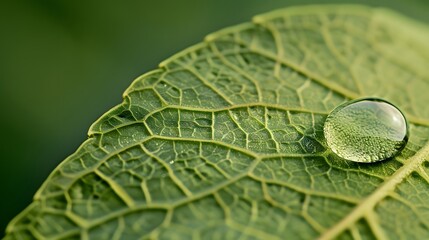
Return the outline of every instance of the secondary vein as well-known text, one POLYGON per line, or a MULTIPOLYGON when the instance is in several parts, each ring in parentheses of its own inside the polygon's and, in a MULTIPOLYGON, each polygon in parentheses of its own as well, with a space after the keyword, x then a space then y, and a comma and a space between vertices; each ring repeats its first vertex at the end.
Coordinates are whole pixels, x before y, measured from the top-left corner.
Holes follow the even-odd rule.
POLYGON ((370 195, 354 208, 354 210, 340 221, 340 222, 329 229, 323 234, 319 238, 319 240, 323 240, 332 239, 336 237, 346 229, 351 227, 355 222, 371 212, 374 208, 377 203, 378 203, 393 191, 397 185, 401 182, 421 165, 429 155, 429 142, 425 146, 412 157, 399 169, 378 188, 370 195))

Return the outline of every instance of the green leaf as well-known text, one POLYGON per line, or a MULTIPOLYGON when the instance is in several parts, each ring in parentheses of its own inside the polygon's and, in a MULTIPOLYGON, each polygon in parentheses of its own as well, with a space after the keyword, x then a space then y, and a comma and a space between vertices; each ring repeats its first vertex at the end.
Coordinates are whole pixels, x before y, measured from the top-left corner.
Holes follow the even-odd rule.
POLYGON ((90 127, 89 138, 78 150, 57 167, 36 194, 33 202, 8 225, 6 239, 50 238, 55 239, 192 239, 328 239, 337 237, 341 239, 429 239, 429 143, 429 69, 429 28, 388 11, 356 6, 310 6, 285 9, 255 17, 252 22, 225 29, 210 35, 204 41, 164 61, 159 68, 138 78, 124 94, 124 102, 104 115, 90 127), (395 159, 373 164, 360 164, 339 159, 326 146, 323 134, 323 125, 328 112, 343 102, 363 96, 377 96, 392 102, 405 113, 410 123, 410 140, 405 150, 395 159))

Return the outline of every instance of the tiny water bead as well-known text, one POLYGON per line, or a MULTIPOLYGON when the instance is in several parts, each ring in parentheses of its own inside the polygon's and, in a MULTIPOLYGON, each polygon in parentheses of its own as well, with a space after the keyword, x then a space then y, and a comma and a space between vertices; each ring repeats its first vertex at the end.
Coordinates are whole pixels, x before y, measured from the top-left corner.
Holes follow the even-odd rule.
POLYGON ((324 126, 324 134, 329 148, 340 157, 344 159, 357 162, 370 163, 385 160, 396 156, 405 146, 408 140, 408 125, 405 117, 399 109, 392 104, 382 99, 374 98, 364 98, 350 101, 339 106, 332 111, 326 119, 324 126))

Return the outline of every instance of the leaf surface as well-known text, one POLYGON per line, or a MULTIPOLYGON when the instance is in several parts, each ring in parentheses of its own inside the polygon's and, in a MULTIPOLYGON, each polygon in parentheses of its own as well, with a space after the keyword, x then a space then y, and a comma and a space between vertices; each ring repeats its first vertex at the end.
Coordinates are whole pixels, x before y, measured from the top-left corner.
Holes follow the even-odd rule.
POLYGON ((88 140, 73 154, 57 167, 36 194, 33 202, 8 225, 6 239, 75 239, 313 239, 318 237, 322 239, 429 239, 429 144, 429 69, 429 28, 388 11, 357 6, 311 6, 285 9, 255 17, 253 21, 211 34, 204 41, 164 61, 159 68, 138 78, 125 92, 123 103, 109 111, 91 126, 88 140), (358 164, 339 159, 326 146, 323 134, 324 119, 331 110, 345 101, 366 96, 377 96, 392 102, 404 112, 410 122, 410 140, 405 150, 393 160, 372 164, 358 164))

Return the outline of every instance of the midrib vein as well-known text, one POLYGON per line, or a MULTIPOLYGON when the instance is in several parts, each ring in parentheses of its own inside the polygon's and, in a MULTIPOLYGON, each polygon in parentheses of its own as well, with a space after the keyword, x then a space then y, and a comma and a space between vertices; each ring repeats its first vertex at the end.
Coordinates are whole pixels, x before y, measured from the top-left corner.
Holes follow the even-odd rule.
POLYGON ((378 203, 394 190, 396 186, 404 180, 408 175, 419 167, 422 163, 429 155, 429 143, 427 143, 421 150, 416 153, 413 157, 409 158, 407 162, 389 178, 378 188, 370 195, 366 198, 359 204, 345 217, 337 224, 330 228, 325 233, 320 236, 319 240, 333 239, 348 228, 354 223, 372 211, 376 204, 378 203))

